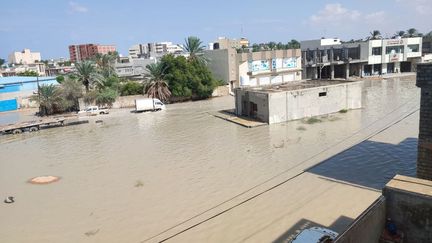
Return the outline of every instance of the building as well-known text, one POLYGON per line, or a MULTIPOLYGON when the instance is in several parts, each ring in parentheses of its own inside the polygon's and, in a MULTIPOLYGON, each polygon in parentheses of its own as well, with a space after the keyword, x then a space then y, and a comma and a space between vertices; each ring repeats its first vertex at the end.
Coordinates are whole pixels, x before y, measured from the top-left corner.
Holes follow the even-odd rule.
POLYGON ((234 86, 239 87, 247 86, 251 87, 256 86, 264 86, 268 85, 281 84, 289 82, 298 81, 302 79, 301 58, 301 53, 300 49, 291 49, 287 50, 278 50, 242 53, 237 54, 238 72, 238 83, 234 86))
POLYGON ((167 54, 182 55, 184 51, 182 45, 176 44, 171 43, 173 42, 157 42, 155 43, 137 44, 130 47, 129 50, 129 57, 134 58, 151 58, 149 57, 159 58, 167 54))
POLYGON ((421 62, 422 52, 422 37, 413 37, 411 38, 385 39, 371 40, 352 42, 341 42, 340 39, 326 39, 303 41, 301 43, 303 61, 302 65, 303 69, 303 78, 308 79, 315 79, 322 78, 329 79, 340 78, 347 79, 354 76, 359 77, 391 73, 410 72, 414 71, 417 63, 421 62))
POLYGON ((237 49, 244 48, 249 46, 249 42, 248 39, 244 38, 236 39, 231 39, 224 37, 220 37, 212 43, 212 47, 208 48, 211 49, 227 49, 232 48, 237 49))
POLYGON ((7 111, 16 110, 23 107, 37 107, 36 103, 31 101, 30 97, 37 93, 38 88, 38 84, 40 85, 57 84, 55 77, 4 77, 0 78, 0 112, 7 111))
POLYGON ((36 72, 39 76, 45 76, 46 74, 46 68, 45 64, 41 62, 36 62, 38 63, 28 64, 16 65, 14 64, 5 68, 1 69, 0 70, 0 76, 7 77, 12 76, 16 76, 27 71, 32 71, 36 72))
POLYGON ((131 59, 124 60, 121 62, 117 62, 114 67, 118 76, 121 77, 125 77, 133 79, 143 79, 144 77, 148 72, 146 68, 147 65, 158 62, 157 61, 157 59, 153 58, 143 59, 145 58, 129 58, 131 59))
POLYGON ((233 85, 233 84, 237 83, 238 77, 237 53, 235 49, 229 48, 230 49, 207 50, 204 55, 207 60, 207 65, 216 79, 221 80, 225 83, 233 85))
POLYGON ((333 113, 346 109, 354 109, 361 108, 362 100, 362 86, 361 82, 334 81, 302 81, 256 88, 235 88, 235 115, 249 117, 270 124, 282 122, 333 113))
POLYGON ((230 85, 230 91, 237 87, 246 87, 263 86, 275 84, 279 84, 301 80, 302 75, 301 62, 301 53, 300 49, 281 50, 266 51, 243 53, 238 53, 232 48, 222 49, 209 50, 205 52, 205 56, 208 60, 208 66, 216 78, 221 80, 230 85))
POLYGON ((31 52, 30 49, 24 49, 23 51, 19 52, 14 52, 9 55, 8 59, 8 63, 11 64, 33 64, 41 61, 41 56, 40 52, 31 52))
POLYGON ((74 63, 79 62, 83 60, 89 59, 94 57, 98 54, 107 54, 116 51, 116 47, 114 45, 110 45, 88 44, 82 44, 80 45, 70 45, 69 48, 70 57, 70 61, 74 63))

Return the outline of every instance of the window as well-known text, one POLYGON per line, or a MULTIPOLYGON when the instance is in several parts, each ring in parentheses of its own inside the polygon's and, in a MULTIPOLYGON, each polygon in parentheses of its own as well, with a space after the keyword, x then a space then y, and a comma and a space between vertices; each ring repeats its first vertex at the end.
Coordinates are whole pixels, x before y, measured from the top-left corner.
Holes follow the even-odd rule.
POLYGON ((387 47, 386 48, 386 54, 397 53, 403 53, 404 51, 404 46, 389 46, 387 47))
POLYGON ((327 92, 319 92, 319 97, 327 96, 327 92))
POLYGON ((408 45, 408 52, 419 52, 419 44, 414 44, 416 45, 408 45))
POLYGON ((382 47, 373 47, 372 50, 372 55, 374 56, 378 56, 382 54, 382 47))

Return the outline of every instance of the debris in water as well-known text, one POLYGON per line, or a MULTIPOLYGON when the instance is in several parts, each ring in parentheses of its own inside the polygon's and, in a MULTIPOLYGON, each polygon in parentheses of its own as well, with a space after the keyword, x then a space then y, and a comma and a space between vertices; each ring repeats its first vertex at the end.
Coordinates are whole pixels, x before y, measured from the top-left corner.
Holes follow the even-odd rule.
POLYGON ((140 187, 144 186, 144 183, 142 181, 138 180, 137 179, 135 186, 136 187, 140 187))
POLYGON ((103 123, 103 120, 96 120, 95 123, 103 123))
POLYGON ((277 145, 273 144, 273 147, 276 148, 283 148, 285 144, 284 140, 283 139, 281 143, 277 145))
POLYGON ((98 230, 89 231, 84 233, 85 235, 89 237, 97 234, 100 230, 101 229, 96 229, 98 230))
POLYGON ((14 200, 14 197, 10 196, 8 196, 4 201, 4 203, 8 203, 8 204, 16 202, 14 200))
POLYGON ((297 130, 301 131, 305 131, 307 129, 303 126, 299 126, 301 127, 297 127, 297 130))
POLYGON ((55 182, 61 179, 59 178, 61 177, 53 176, 38 176, 40 177, 36 177, 29 180, 28 182, 32 184, 47 184, 55 182))

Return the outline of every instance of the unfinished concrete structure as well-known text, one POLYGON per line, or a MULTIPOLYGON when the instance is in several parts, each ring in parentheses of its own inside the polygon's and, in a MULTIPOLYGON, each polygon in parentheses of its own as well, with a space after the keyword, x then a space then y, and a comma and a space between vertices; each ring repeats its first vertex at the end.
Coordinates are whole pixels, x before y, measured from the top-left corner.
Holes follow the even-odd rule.
POLYGON ((418 64, 417 71, 417 80, 416 85, 421 88, 420 120, 418 147, 417 172, 417 177, 423 179, 432 180, 432 63, 427 64, 418 64))
POLYGON ((235 108, 236 115, 250 117, 269 124, 276 123, 337 112, 344 109, 354 109, 361 108, 362 101, 362 84, 358 82, 330 81, 304 81, 302 82, 294 82, 282 85, 256 88, 237 88, 235 91, 235 108))

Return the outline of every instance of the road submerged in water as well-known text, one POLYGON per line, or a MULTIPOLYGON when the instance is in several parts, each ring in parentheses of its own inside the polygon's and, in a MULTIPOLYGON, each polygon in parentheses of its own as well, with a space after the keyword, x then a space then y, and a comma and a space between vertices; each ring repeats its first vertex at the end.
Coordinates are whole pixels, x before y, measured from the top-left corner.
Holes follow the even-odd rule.
POLYGON ((32 134, 0 137, 0 197, 14 196, 16 203, 0 205, 0 242, 156 242, 166 240, 177 242, 205 242, 274 241, 289 237, 295 226, 304 222, 326 226, 340 232, 379 196, 377 190, 397 172, 411 175, 415 169, 415 150, 418 127, 419 90, 415 86, 415 81, 364 81, 363 109, 320 117, 321 122, 313 124, 296 121, 248 129, 212 116, 212 112, 233 108, 233 97, 225 97, 202 101, 169 105, 166 111, 135 114, 127 110, 114 111, 100 124, 92 123, 84 125, 51 129, 32 134), (26 182, 31 178, 46 175, 60 176, 63 180, 47 185, 33 185, 26 182))

